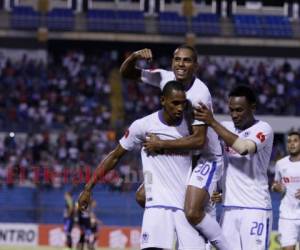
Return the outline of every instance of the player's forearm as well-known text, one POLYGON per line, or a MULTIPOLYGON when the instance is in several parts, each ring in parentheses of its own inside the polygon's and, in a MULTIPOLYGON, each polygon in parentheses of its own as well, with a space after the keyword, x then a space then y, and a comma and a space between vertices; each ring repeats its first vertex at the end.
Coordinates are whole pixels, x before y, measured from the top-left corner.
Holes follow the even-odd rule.
POLYGON ((174 140, 161 140, 161 145, 159 146, 163 149, 170 149, 168 150, 177 149, 183 149, 190 150, 202 148, 205 143, 205 137, 203 138, 197 137, 192 135, 186 137, 174 140))
POLYGON ((114 152, 111 152, 97 167, 92 175, 92 176, 88 182, 85 186, 85 189, 88 190, 92 190, 98 180, 105 176, 108 172, 115 168, 116 164, 118 163, 119 159, 118 157, 114 156, 114 152))
POLYGON ((138 59, 135 55, 135 53, 132 53, 122 64, 120 68, 120 72, 123 77, 130 79, 139 79, 141 76, 141 70, 136 68, 136 62, 138 59))
POLYGON ((232 146, 234 142, 235 142, 238 137, 238 136, 231 132, 221 125, 218 121, 214 120, 213 120, 210 125, 215 131, 224 141, 228 146, 232 146))

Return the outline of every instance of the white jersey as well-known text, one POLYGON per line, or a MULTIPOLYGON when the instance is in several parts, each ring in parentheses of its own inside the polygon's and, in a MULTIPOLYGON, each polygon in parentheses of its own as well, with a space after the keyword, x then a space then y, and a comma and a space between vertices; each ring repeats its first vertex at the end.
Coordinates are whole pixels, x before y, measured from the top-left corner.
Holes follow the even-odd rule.
MULTIPOLYGON (((146 194, 146 208, 155 207, 183 209, 186 187, 186 183, 191 165, 191 152, 181 150, 173 151, 169 153, 165 151, 164 153, 151 156, 148 156, 143 147, 141 150, 141 155, 143 168, 144 182, 146 194)), ((146 139, 146 135, 150 133, 157 135, 161 139, 172 140, 184 137, 189 135, 187 124, 184 119, 176 126, 168 126, 164 121, 162 115, 162 111, 159 111, 133 122, 125 134, 120 141, 120 145, 125 149, 129 151, 136 147, 141 145, 146 139)))
POLYGON ((255 142, 257 150, 254 154, 248 154, 243 156, 236 152, 231 147, 225 146, 225 170, 224 183, 225 187, 224 192, 224 206, 228 207, 258 209, 266 210, 271 209, 271 201, 268 186, 268 181, 267 170, 269 166, 270 157, 271 155, 274 135, 271 127, 268 123, 261 121, 257 121, 255 124, 243 131, 236 129, 232 121, 222 123, 228 130, 237 135, 242 139, 249 139, 255 142))
POLYGON ((286 191, 281 201, 280 208, 280 218, 287 219, 300 219, 300 200, 295 197, 295 194, 300 187, 300 161, 296 161, 294 162, 290 161, 290 157, 287 156, 277 162, 276 165, 275 176, 275 180, 280 182, 286 187, 286 191))
MULTIPOLYGON (((212 110, 212 99, 209 90, 205 84, 199 79, 195 78, 193 82, 186 91, 186 96, 188 100, 189 100, 193 107, 198 106, 201 101, 204 104, 212 110)), ((142 82, 158 87, 162 90, 165 85, 168 81, 176 80, 174 72, 161 69, 149 70, 142 70, 142 74, 141 78, 142 82)), ((208 157, 217 155, 218 156, 222 156, 222 151, 221 146, 217 135, 212 128, 208 127, 207 132, 206 144, 204 146, 201 150, 201 154, 208 157)), ((192 125, 200 125, 205 123, 197 120, 193 120, 192 125)))

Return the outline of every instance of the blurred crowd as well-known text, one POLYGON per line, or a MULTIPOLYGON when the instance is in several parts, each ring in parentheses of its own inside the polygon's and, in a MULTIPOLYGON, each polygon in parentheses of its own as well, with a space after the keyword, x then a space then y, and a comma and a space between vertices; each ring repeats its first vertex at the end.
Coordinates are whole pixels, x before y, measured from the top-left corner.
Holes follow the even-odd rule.
MULTIPOLYGON (((113 76, 111 71, 118 69, 127 54, 116 51, 103 51, 92 55, 83 53, 79 51, 72 51, 62 54, 49 54, 47 65, 41 61, 30 59, 26 56, 14 62, 8 58, 0 58, 0 132, 0 185, 23 185, 55 187, 59 188, 66 183, 66 169, 70 170, 68 174, 70 179, 77 175, 89 175, 85 173, 81 173, 82 169, 92 170, 107 154, 114 147, 128 125, 134 120, 152 112, 159 107, 159 90, 153 87, 140 84, 113 76), (121 107, 123 111, 121 116, 114 116, 113 105, 111 97, 115 89, 113 81, 117 81, 122 92, 121 107), (49 170, 49 174, 45 173, 45 169, 49 170)), ((258 114, 285 115, 300 116, 300 66, 296 63, 285 60, 280 61, 264 59, 260 60, 256 59, 212 57, 200 57, 199 76, 207 85, 212 93, 215 112, 223 114, 228 112, 226 101, 229 88, 238 83, 251 84, 258 94, 258 114), (289 105, 285 104, 289 99, 289 105)), ((124 191, 132 189, 137 182, 141 181, 141 172, 138 151, 123 159, 117 170, 112 172, 103 182, 111 189, 124 191)), ((143 61, 139 62, 141 67, 155 67, 170 68, 170 57, 162 56, 150 65, 143 61)), ((285 145, 283 139, 278 139, 274 145, 273 160, 277 160, 285 154, 285 145)))

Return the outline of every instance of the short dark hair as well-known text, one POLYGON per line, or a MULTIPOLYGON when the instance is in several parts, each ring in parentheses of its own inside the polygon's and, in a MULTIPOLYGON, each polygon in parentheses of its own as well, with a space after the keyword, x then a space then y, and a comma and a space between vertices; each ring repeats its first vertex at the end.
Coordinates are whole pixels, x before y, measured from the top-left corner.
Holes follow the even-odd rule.
POLYGON ((162 96, 166 96, 165 97, 169 95, 172 91, 173 90, 181 91, 185 92, 185 88, 184 88, 183 84, 175 80, 174 80, 167 82, 163 88, 162 91, 162 96))
POLYGON ((291 130, 288 134, 288 136, 297 135, 299 138, 300 136, 300 131, 295 130, 291 130))
POLYGON ((238 85, 232 89, 229 94, 229 97, 245 97, 247 101, 251 104, 256 104, 256 98, 255 94, 253 90, 250 86, 246 85, 238 85))
POLYGON ((187 49, 191 51, 192 52, 192 56, 194 61, 197 62, 198 54, 196 49, 195 48, 195 47, 185 44, 184 44, 180 45, 180 46, 176 48, 174 52, 178 49, 187 49))

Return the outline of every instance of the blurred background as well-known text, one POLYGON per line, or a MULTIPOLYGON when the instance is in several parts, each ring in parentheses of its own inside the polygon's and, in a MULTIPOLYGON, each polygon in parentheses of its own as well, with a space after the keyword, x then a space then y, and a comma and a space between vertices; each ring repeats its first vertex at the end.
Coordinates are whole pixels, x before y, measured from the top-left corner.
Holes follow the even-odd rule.
MULTIPOLYGON (((152 112, 159 107, 159 90, 120 78, 119 67, 131 52, 147 47, 153 50, 154 62, 140 62, 140 66, 147 68, 160 67, 169 69, 173 51, 180 44, 187 43, 195 46, 198 52, 200 65, 198 71, 199 78, 206 83, 213 96, 214 108, 219 120, 229 120, 226 100, 230 88, 237 83, 249 84, 255 89, 259 101, 257 117, 270 122, 276 134, 269 174, 271 183, 273 178, 275 161, 286 155, 286 134, 292 129, 300 129, 300 48, 299 1, 270 0, 258 1, 211 0, 0 0, 0 245, 5 249, 20 249, 24 246, 38 247, 43 246, 64 247, 63 218, 65 204, 64 193, 70 192, 74 202, 86 180, 97 165, 116 144, 129 124, 134 120, 152 112)), ((128 154, 118 167, 102 180, 94 192, 95 205, 94 214, 99 223, 97 246, 115 248, 138 247, 142 212, 134 200, 135 190, 142 181, 141 165, 138 151, 128 154)), ((280 197, 272 193, 274 217, 271 249, 279 249, 276 233, 280 197)), ((79 228, 75 226, 72 233, 74 242, 78 241, 79 228)))

